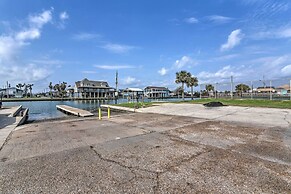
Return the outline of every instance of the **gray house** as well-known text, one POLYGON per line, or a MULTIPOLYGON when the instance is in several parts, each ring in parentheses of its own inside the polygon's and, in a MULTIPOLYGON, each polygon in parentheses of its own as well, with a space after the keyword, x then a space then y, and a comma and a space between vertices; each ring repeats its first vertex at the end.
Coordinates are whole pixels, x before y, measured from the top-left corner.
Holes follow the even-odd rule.
POLYGON ((75 82, 74 91, 73 96, 71 97, 78 98, 113 98, 114 96, 115 89, 110 87, 108 83, 104 81, 96 81, 88 80, 87 78, 83 79, 83 80, 75 82))
POLYGON ((9 88, 0 89, 0 96, 4 97, 5 98, 19 98, 23 97, 23 90, 19 89, 15 87, 7 87, 9 88))
POLYGON ((144 91, 145 96, 151 98, 160 98, 169 97, 169 94, 170 92, 168 88, 164 87, 149 86, 145 88, 144 91))

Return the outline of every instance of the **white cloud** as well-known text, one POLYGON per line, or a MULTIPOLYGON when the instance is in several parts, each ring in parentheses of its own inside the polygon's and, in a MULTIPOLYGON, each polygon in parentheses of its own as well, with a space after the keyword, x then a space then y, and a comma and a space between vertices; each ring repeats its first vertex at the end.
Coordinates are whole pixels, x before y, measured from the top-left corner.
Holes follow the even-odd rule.
POLYGON ((126 69, 135 68, 134 66, 126 65, 93 65, 96 67, 102 69, 111 70, 126 69))
POLYGON ((180 60, 176 60, 174 66, 175 68, 180 69, 186 66, 191 66, 196 65, 196 63, 192 58, 187 56, 183 56, 180 60))
POLYGON ((199 80, 201 80, 205 82, 216 82, 224 80, 229 78, 229 80, 231 76, 238 77, 240 77, 242 75, 240 71, 238 71, 238 68, 235 68, 229 65, 227 66, 222 67, 224 68, 217 70, 219 71, 214 72, 210 72, 204 71, 200 72, 197 76, 199 80))
POLYGON ((286 75, 291 75, 291 64, 289 65, 288 65, 282 68, 281 71, 282 74, 288 76, 286 75))
POLYGON ((267 39, 273 39, 290 38, 291 36, 291 29, 290 25, 286 26, 279 27, 275 29, 261 29, 257 30, 257 32, 253 33, 254 34, 250 37, 256 40, 267 39))
POLYGON ((133 77, 128 76, 128 78, 127 76, 124 80, 123 78, 123 84, 128 85, 129 85, 133 84, 137 82, 137 79, 133 77))
POLYGON ((194 24, 199 22, 198 19, 197 19, 194 17, 189 17, 191 18, 186 18, 184 21, 191 24, 194 24))
POLYGON ((69 19, 69 16, 65 10, 64 12, 60 13, 59 17, 61 21, 62 19, 63 21, 69 19))
POLYGON ((35 29, 30 29, 22 31, 18 33, 17 33, 15 38, 18 40, 22 41, 29 40, 37 39, 39 38, 41 34, 39 29, 33 28, 35 29))
POLYGON ((162 76, 163 76, 167 74, 168 70, 167 69, 163 67, 164 68, 162 68, 157 72, 162 76))
POLYGON ((278 37, 283 38, 290 38, 291 36, 291 27, 287 27, 287 28, 282 29, 277 32, 278 36, 278 37))
POLYGON ((94 71, 82 71, 83 74, 96 74, 98 72, 94 71))
POLYGON ((18 82, 33 82, 45 79, 46 78, 51 74, 51 72, 48 68, 41 66, 33 64, 28 64, 21 66, 14 65, 8 66, 0 66, 0 81, 3 82, 8 80, 11 82, 17 83, 18 82))
POLYGON ((102 48, 103 48, 111 52, 120 54, 128 52, 131 50, 135 49, 137 47, 128 45, 116 44, 108 43, 101 47, 102 48))
POLYGON ((53 9, 44 11, 40 14, 38 14, 29 16, 29 22, 32 28, 42 28, 43 25, 51 21, 52 19, 52 13, 53 9))
POLYGON ((74 34, 72 38, 76 40, 82 41, 85 40, 83 41, 87 40, 90 40, 102 37, 98 34, 92 33, 77 33, 79 34, 74 34))
POLYGON ((233 18, 223 16, 219 15, 210 15, 212 16, 207 16, 207 19, 214 23, 219 24, 227 23, 233 20, 233 18))
POLYGON ((58 22, 57 27, 60 29, 64 29, 65 27, 66 22, 69 18, 69 16, 67 12, 65 11, 63 12, 61 12, 59 16, 60 21, 58 22))
POLYGON ((11 81, 15 80, 20 81, 32 82, 44 79, 52 72, 47 67, 42 65, 38 65, 34 63, 27 64, 21 61, 21 59, 19 58, 22 48, 31 44, 31 41, 37 39, 41 37, 41 31, 43 26, 48 23, 52 20, 52 9, 34 15, 30 15, 27 20, 28 26, 25 27, 17 32, 12 30, 10 34, 4 34, 0 35, 0 82, 9 80, 11 81))
POLYGON ((228 54, 230 55, 225 55, 218 57, 214 58, 214 60, 222 60, 223 61, 232 59, 241 56, 238 54, 228 54))
POLYGON ((244 35, 242 34, 240 29, 238 29, 233 31, 232 31, 230 35, 229 34, 228 39, 226 43, 221 46, 220 50, 223 51, 229 50, 240 44, 241 41, 244 35))
POLYGON ((40 64, 45 65, 61 65, 67 62, 59 60, 47 59, 39 59, 37 60, 31 60, 32 63, 40 64))
MULTIPOLYGON (((18 41, 12 36, 0 36, 0 58, 2 61, 4 60, 8 61, 13 59, 18 52, 20 48, 24 45, 22 41, 18 41)), ((4 65, 6 64, 1 64, 4 65)))
POLYGON ((264 65, 269 67, 269 68, 273 67, 276 68, 281 65, 289 61, 290 59, 290 57, 286 55, 285 56, 281 56, 270 59, 272 60, 267 60, 264 65))

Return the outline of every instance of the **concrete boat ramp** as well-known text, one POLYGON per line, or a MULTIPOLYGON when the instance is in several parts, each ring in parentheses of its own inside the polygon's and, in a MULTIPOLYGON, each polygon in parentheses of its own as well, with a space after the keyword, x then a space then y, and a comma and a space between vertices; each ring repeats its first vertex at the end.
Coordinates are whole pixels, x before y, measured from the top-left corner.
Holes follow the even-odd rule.
POLYGON ((86 117, 93 116, 95 115, 90 112, 82 109, 80 109, 73 107, 65 105, 56 105, 57 109, 67 114, 70 114, 82 117, 86 117))
POLYGON ((24 123, 28 118, 28 108, 23 108, 21 105, 16 107, 11 107, 1 108, 0 111, 0 150, 1 150, 3 145, 4 145, 7 138, 12 131, 18 126, 24 123))

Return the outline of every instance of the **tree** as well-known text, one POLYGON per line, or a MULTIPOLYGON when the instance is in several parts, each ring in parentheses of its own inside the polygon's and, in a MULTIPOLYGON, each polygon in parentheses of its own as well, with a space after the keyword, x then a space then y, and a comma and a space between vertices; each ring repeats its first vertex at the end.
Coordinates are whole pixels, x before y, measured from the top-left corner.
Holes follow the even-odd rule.
POLYGON ((27 84, 27 86, 26 84, 27 88, 30 92, 29 93, 31 98, 32 96, 32 86, 35 84, 27 84))
POLYGON ((66 85, 67 83, 66 82, 62 82, 60 86, 61 97, 63 98, 64 94, 66 94, 66 85))
POLYGON ((193 87, 199 86, 198 85, 198 81, 197 77, 191 76, 190 76, 187 81, 187 83, 186 81, 187 87, 191 87, 191 98, 193 101, 193 87))
POLYGON ((20 89, 20 91, 25 84, 22 84, 20 83, 15 86, 20 89))
POLYGON ((245 92, 249 91, 250 89, 250 87, 248 85, 244 84, 239 84, 237 85, 236 85, 235 90, 239 95, 239 92, 242 98, 242 93, 245 92))
MULTIPOLYGON (((22 87, 26 86, 24 85, 26 84, 22 84, 20 83, 15 86, 20 90, 22 90, 22 87)), ((23 93, 21 91, 22 95, 23 95, 23 93)), ((24 96, 22 96, 22 97, 23 97, 24 96)))
POLYGON ((55 84, 53 87, 53 88, 59 98, 60 90, 60 85, 59 84, 55 84))
POLYGON ((205 86, 205 88, 208 93, 208 96, 210 91, 214 91, 214 86, 210 84, 209 84, 205 86))
POLYGON ((191 77, 191 73, 190 73, 186 71, 179 71, 181 72, 176 72, 176 78, 175 83, 180 84, 178 83, 182 83, 182 98, 184 101, 184 84, 187 83, 188 79, 189 81, 189 77, 191 77))
POLYGON ((52 99, 52 93, 53 87, 52 82, 50 82, 48 87, 49 87, 50 91, 50 95, 52 99))
POLYGON ((27 95, 28 91, 27 93, 28 89, 27 84, 24 83, 23 85, 24 89, 23 92, 24 90, 24 96, 27 97, 27 95))

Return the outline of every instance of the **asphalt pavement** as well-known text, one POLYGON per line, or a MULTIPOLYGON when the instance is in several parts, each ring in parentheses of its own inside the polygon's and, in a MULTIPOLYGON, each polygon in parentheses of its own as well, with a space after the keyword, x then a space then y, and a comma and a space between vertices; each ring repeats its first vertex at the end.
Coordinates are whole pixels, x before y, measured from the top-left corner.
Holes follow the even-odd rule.
POLYGON ((234 121, 222 121, 211 117, 207 118, 197 118, 190 116, 170 115, 151 113, 128 113, 101 120, 94 118, 51 121, 33 123, 17 127, 3 148, 0 152, 0 193, 291 193, 291 129, 284 124, 268 126, 245 123, 234 121))

